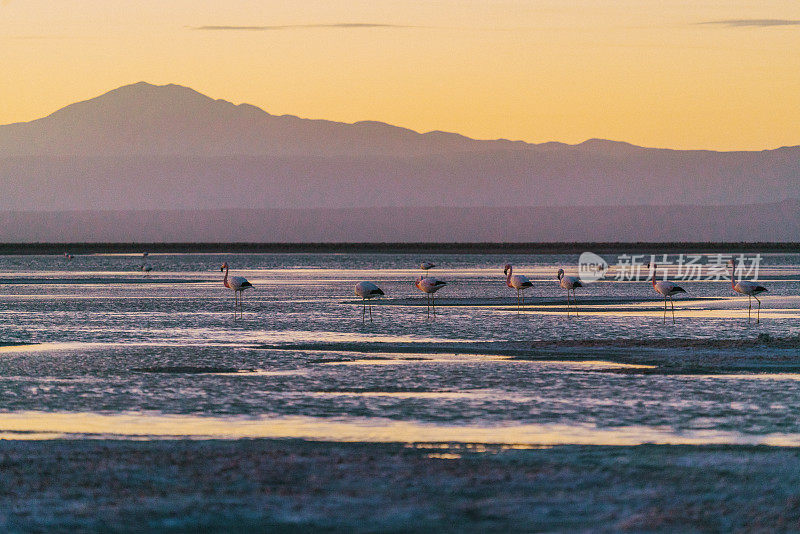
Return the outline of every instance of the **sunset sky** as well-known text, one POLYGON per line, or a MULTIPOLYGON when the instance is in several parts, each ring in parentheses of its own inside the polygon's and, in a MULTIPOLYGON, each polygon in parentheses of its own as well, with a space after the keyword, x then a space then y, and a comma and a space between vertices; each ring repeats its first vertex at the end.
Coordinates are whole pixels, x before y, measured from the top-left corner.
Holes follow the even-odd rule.
POLYGON ((594 137, 628 141, 640 145, 677 148, 758 149, 800 144, 800 3, 796 0, 685 0, 577 0, 347 0, 249 1, 153 0, 130 2, 103 0, 0 0, 0 124, 37 119, 63 106, 136 81, 183 84, 215 98, 252 103, 272 113, 341 121, 378 120, 422 131, 448 130, 475 137, 576 143, 594 137))

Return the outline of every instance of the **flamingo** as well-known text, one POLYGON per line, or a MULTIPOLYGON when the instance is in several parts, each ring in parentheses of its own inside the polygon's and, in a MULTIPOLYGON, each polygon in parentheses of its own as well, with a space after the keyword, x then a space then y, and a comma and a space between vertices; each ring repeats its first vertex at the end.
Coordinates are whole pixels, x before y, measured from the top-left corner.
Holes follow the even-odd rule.
POLYGON ((522 305, 524 305, 524 290, 532 286, 531 281, 523 275, 512 275, 512 271, 513 269, 511 264, 506 264, 504 267, 504 272, 507 276, 506 281, 506 285, 517 290, 517 306, 519 312, 520 304, 520 293, 522 290, 522 305))
POLYGON ((71 260, 73 257, 73 255, 65 251, 64 256, 67 260, 71 260))
POLYGON ((664 280, 656 281, 656 271, 657 267, 654 262, 651 267, 652 271, 652 284, 654 288, 659 294, 663 295, 665 300, 664 317, 663 322, 666 322, 667 302, 667 298, 668 296, 672 307, 673 324, 675 323, 674 306, 672 296, 677 293, 686 292, 685 290, 674 283, 670 281, 664 280))
POLYGON ((152 271, 152 267, 149 263, 145 263, 141 265, 141 270, 144 272, 148 272, 152 271))
POLYGON ((235 276, 229 278, 228 271, 230 269, 226 261, 221 267, 221 271, 225 270, 225 275, 223 282, 224 287, 235 290, 235 310, 242 307, 242 292, 252 287, 252 284, 243 277, 235 276))
POLYGON ((434 293, 446 285, 446 282, 437 279, 432 277, 425 277, 421 276, 415 281, 415 286, 422 292, 426 293, 426 297, 429 297, 427 302, 428 306, 427 310, 429 318, 431 306, 433 309, 433 313, 435 318, 435 298, 434 293))
POLYGON ((583 286, 578 277, 572 276, 565 276, 563 269, 559 269, 557 276, 560 287, 567 291, 568 305, 568 313, 569 315, 570 297, 569 292, 572 291, 575 304, 576 316, 578 315, 577 300, 575 296, 575 289, 583 286))
POLYGON ((737 283, 734 279, 735 268, 733 260, 730 260, 728 264, 730 271, 732 289, 740 294, 747 295, 749 304, 748 311, 748 323, 751 319, 752 298, 756 299, 758 303, 757 320, 758 324, 760 321, 760 307, 761 303, 756 295, 768 291, 765 287, 760 285, 755 282, 746 280, 741 280, 737 283))
MULTIPOLYGON (((355 294, 362 298, 362 302, 364 307, 362 311, 362 323, 365 319, 367 305, 367 301, 380 295, 384 295, 384 293, 378 286, 371 282, 367 281, 360 281, 355 286, 355 294)), ((370 319, 372 322, 371 304, 370 300, 369 307, 369 313, 370 319)))
POLYGON ((427 271, 437 266, 437 265, 427 261, 420 264, 421 271, 422 269, 424 275, 426 271, 427 271))

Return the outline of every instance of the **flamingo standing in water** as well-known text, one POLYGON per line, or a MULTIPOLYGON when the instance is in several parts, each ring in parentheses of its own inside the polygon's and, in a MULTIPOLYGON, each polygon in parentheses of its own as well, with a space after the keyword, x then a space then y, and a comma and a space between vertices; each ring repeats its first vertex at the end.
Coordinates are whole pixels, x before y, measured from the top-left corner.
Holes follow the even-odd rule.
POLYGON ((385 294, 378 286, 371 282, 365 281, 356 283, 355 288, 355 295, 362 297, 362 302, 364 307, 362 311, 362 322, 365 322, 365 317, 367 305, 367 301, 369 301, 369 313, 370 321, 372 321, 371 303, 370 299, 385 294))
POLYGON ((430 309, 433 308, 433 315, 436 316, 435 307, 435 298, 434 293, 446 285, 446 282, 437 279, 432 277, 425 277, 421 276, 415 281, 415 286, 422 292, 426 293, 427 305, 428 305, 427 310, 428 317, 430 317, 430 309))
POLYGON ((148 272, 152 270, 152 266, 148 263, 147 262, 147 258, 150 254, 147 252, 143 252, 142 257, 142 262, 140 265, 140 270, 144 272, 148 272))
POLYGON ((570 290, 572 291, 575 308, 576 316, 578 315, 577 300, 575 296, 575 288, 583 287, 578 277, 572 276, 565 276, 564 269, 559 269, 557 276, 560 287, 567 291, 568 307, 568 314, 569 316, 570 296, 570 290))
POLYGON ((660 294, 664 296, 664 315, 663 322, 666 322, 667 302, 667 298, 669 298, 672 308, 673 324, 675 323, 674 306, 672 296, 677 293, 686 292, 684 289, 678 286, 673 282, 665 280, 656 281, 656 271, 657 267, 654 262, 651 267, 652 273, 652 284, 655 290, 660 294))
POLYGON ((512 272, 513 268, 511 264, 506 264, 504 267, 504 274, 506 274, 506 284, 508 287, 516 289, 517 293, 517 301, 518 313, 520 308, 520 295, 522 299, 522 305, 524 305, 524 290, 532 286, 532 282, 528 278, 523 275, 513 275, 512 272))
POLYGON ((437 266, 437 265, 427 261, 420 264, 420 269, 423 270, 423 275, 425 275, 427 271, 437 266))
POLYGON ((732 289, 741 294, 748 296, 748 322, 751 322, 752 297, 756 299, 758 303, 757 320, 758 324, 760 321, 760 308, 761 302, 756 295, 768 291, 765 287, 760 285, 755 282, 746 280, 741 280, 737 283, 734 278, 735 268, 733 260, 730 260, 728 264, 730 271, 732 289))
POLYGON ((245 290, 253 287, 252 284, 243 277, 235 276, 229 277, 229 267, 226 261, 221 267, 221 271, 225 270, 225 275, 223 282, 224 287, 235 290, 235 311, 242 308, 242 295, 245 290))

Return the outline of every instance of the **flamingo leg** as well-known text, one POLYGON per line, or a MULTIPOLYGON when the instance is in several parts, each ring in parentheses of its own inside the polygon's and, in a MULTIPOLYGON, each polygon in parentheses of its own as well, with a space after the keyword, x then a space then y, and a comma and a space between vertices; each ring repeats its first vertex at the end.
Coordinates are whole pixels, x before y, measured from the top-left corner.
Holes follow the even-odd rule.
POLYGON ((575 312, 576 317, 578 316, 579 312, 578 313, 578 308, 577 299, 575 294, 575 290, 574 289, 572 290, 573 296, 573 300, 575 308, 575 312))
POLYGON ((667 322, 666 321, 667 305, 667 296, 665 296, 664 308, 663 323, 667 322))
POLYGON ((431 296, 432 307, 434 319, 435 319, 436 315, 435 302, 435 296, 433 293, 431 296))
POLYGON ((674 304, 674 302, 671 296, 670 297, 670 304, 671 302, 673 320, 673 324, 675 324, 674 304))
POLYGON ((520 308, 520 292, 518 288, 517 291, 517 308, 519 314, 520 308))
POLYGON ((760 309, 761 303, 757 296, 754 295, 753 298, 755 298, 757 300, 758 304, 757 319, 757 323, 760 323, 760 309))
POLYGON ((752 321, 751 320, 751 314, 752 302, 752 298, 749 294, 748 297, 748 305, 749 303, 748 310, 748 322, 752 321))
POLYGON ((567 314, 569 318, 570 310, 570 305, 571 305, 569 289, 567 289, 567 314))
POLYGON ((369 313, 371 323, 373 321, 372 314, 372 305, 370 301, 369 306, 369 313))

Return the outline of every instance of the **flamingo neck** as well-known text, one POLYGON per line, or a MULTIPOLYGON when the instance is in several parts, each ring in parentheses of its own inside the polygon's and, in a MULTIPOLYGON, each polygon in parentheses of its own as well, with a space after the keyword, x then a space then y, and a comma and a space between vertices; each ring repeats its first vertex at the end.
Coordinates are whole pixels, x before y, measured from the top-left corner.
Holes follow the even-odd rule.
POLYGON ((656 286, 656 266, 654 263, 652 270, 652 284, 655 289, 656 286))
POLYGON ((507 277, 506 282, 508 287, 512 287, 511 280, 512 272, 513 268, 511 267, 510 266, 507 273, 507 277))
POLYGON ((735 269, 733 266, 729 266, 731 281, 731 285, 734 290, 736 286, 734 274, 735 274, 735 269))
POLYGON ((223 279, 224 286, 228 287, 229 286, 228 281, 228 275, 229 267, 226 266, 225 268, 225 272, 224 281, 223 279))

